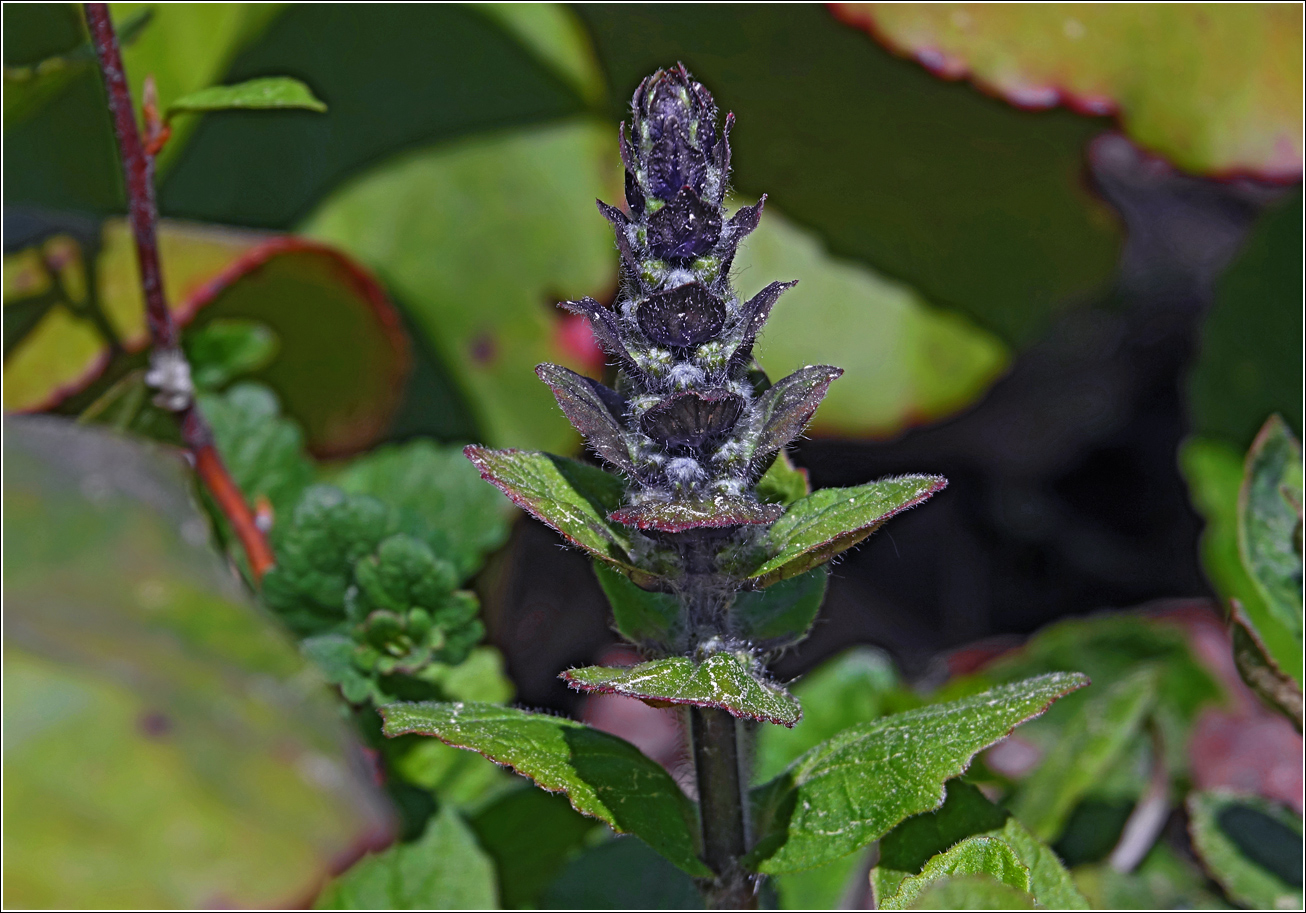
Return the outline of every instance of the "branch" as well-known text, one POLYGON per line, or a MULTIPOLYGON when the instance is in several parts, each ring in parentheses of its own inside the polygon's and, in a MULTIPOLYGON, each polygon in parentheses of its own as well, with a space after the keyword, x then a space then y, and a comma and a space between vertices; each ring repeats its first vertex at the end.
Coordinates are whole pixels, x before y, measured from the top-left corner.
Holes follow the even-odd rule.
POLYGON ((154 185, 154 161, 143 148, 118 43, 106 3, 86 3, 85 14, 104 83, 122 165, 152 347, 150 371, 146 379, 161 390, 158 402, 177 414, 183 440, 191 456, 197 474, 230 523, 245 552, 256 584, 274 563, 272 552, 250 509, 216 449, 210 427, 194 401, 189 366, 179 342, 179 335, 164 295, 157 240, 158 213, 154 185))

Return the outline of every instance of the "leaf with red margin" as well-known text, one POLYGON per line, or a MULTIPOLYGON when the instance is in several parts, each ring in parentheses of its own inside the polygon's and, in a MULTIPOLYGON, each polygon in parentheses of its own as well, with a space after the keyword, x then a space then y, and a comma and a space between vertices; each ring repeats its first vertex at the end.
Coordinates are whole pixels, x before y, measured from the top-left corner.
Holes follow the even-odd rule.
MULTIPOLYGON (((160 243, 166 294, 177 322, 184 326, 201 326, 216 318, 248 318, 268 326, 280 339, 279 357, 251 376, 268 384, 279 394, 288 412, 305 426, 311 449, 322 455, 338 455, 362 449, 384 432, 396 407, 409 369, 409 348, 397 313, 374 278, 334 248, 304 239, 165 221, 160 224, 160 243)), ((80 288, 93 286, 99 311, 128 357, 113 358, 111 348, 92 322, 59 305, 50 308, 5 358, 4 406, 9 411, 78 410, 138 363, 149 343, 132 241, 125 220, 111 220, 102 225, 100 249, 92 264, 69 236, 56 237, 43 245, 44 260, 62 264, 59 275, 79 304, 86 298, 80 288)), ((30 250, 5 259, 16 275, 6 281, 6 306, 47 290, 52 279, 39 254, 30 250)))
POLYGON ((717 653, 700 663, 688 657, 671 657, 644 662, 632 667, 607 667, 597 666, 569 669, 558 676, 578 691, 616 694, 637 698, 654 705, 682 705, 723 709, 734 716, 792 727, 803 717, 798 700, 782 687, 756 674, 747 655, 742 658, 731 653, 717 653))
POLYGON ((914 58, 948 80, 969 76, 976 85, 1022 108, 1046 108, 1061 104, 1091 115, 1115 113, 1132 139, 1190 171, 1213 174, 1253 173, 1270 179, 1296 181, 1302 173, 1302 10, 1298 4, 1195 4, 914 4, 832 3, 833 13, 846 23, 867 30, 897 53, 914 58))
POLYGON ((793 503, 781 518, 769 528, 761 542, 762 558, 746 570, 741 570, 755 587, 769 586, 817 567, 871 535, 893 516, 928 499, 948 484, 942 476, 908 475, 888 478, 856 487, 822 489, 793 503))

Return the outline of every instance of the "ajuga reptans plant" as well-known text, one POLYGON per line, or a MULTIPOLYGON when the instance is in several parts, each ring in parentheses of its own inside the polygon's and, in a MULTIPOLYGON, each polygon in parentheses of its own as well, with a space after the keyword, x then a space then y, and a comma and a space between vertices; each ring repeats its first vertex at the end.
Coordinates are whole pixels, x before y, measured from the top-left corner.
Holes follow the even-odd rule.
MULTIPOLYGON (((921 731, 908 748, 871 748, 868 756, 911 758, 914 750, 948 755, 933 767, 904 759, 906 789, 861 791, 861 756, 791 771, 749 792, 749 743, 758 722, 793 726, 802 716, 797 700, 765 671, 768 659, 809 632, 825 590, 825 562, 868 536, 894 514, 923 501, 946 484, 938 476, 903 476, 849 488, 809 491, 806 475, 788 461, 783 448, 803 432, 840 368, 810 365, 772 384, 754 358, 754 346, 770 312, 793 281, 775 281, 748 300, 736 295, 729 272, 739 246, 759 224, 763 202, 726 212, 732 115, 720 122, 711 95, 680 66, 647 77, 633 96, 633 120, 619 132, 627 211, 599 202, 615 233, 620 259, 621 290, 612 308, 588 298, 561 306, 586 317, 616 371, 611 388, 558 365, 542 364, 536 371, 606 468, 543 453, 468 447, 466 454, 512 500, 592 555, 618 629, 647 659, 632 668, 574 668, 561 674, 573 687, 686 707, 696 773, 696 803, 633 746, 568 720, 490 705, 412 704, 383 707, 387 735, 421 732, 482 753, 568 796, 576 808, 636 835, 693 876, 712 906, 752 907, 764 875, 810 868, 864 847, 905 817, 937 805, 943 780, 962 771, 973 753, 1077 684, 1064 679, 985 699, 978 724, 956 738, 921 731)), ((804 756, 850 751, 843 733, 804 756)))

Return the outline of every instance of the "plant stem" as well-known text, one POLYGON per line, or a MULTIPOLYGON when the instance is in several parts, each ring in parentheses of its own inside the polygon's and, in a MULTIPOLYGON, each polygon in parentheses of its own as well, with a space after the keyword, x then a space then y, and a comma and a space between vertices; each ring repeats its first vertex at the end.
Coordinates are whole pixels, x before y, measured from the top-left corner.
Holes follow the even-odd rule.
POLYGON ((165 298, 158 249, 157 232, 158 214, 154 185, 154 162, 143 149, 118 42, 106 3, 86 3, 85 15, 106 91, 122 165, 152 347, 151 364, 171 364, 184 368, 183 403, 172 407, 177 414, 182 436, 198 475, 230 523, 245 552, 256 584, 274 563, 272 552, 250 509, 219 455, 209 426, 189 391, 189 366, 181 349, 179 334, 165 298))
POLYGON ((739 861, 748 849, 745 779, 742 770, 736 719, 724 710, 693 707, 691 711, 691 728, 697 779, 705 861, 718 875, 704 893, 710 909, 755 909, 757 905, 756 877, 742 868, 739 861))

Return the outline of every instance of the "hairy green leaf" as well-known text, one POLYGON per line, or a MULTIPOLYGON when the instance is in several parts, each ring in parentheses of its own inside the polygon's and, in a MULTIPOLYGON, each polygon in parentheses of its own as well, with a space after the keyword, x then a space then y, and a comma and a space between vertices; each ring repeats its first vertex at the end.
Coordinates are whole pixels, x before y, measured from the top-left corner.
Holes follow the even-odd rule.
POLYGON ((1303 614, 1303 566, 1298 544, 1302 519, 1303 473, 1301 450, 1281 418, 1276 415, 1267 420, 1248 453, 1243 482, 1239 497, 1238 530, 1239 549, 1245 568, 1271 612, 1280 623, 1295 631, 1298 639, 1302 636, 1303 614))
POLYGON ((331 481, 345 492, 373 496, 399 511, 405 529, 418 535, 437 533, 449 544, 443 554, 457 566, 461 580, 478 571, 487 556, 507 541, 511 508, 483 482, 458 447, 443 446, 429 440, 415 440, 399 445, 384 446, 350 462, 342 471, 332 475, 331 481))
POLYGON ((813 867, 852 852, 887 832, 904 818, 939 806, 944 798, 943 782, 963 772, 977 752, 1007 735, 1015 726, 1044 712, 1054 700, 1089 683, 1084 675, 1060 672, 1005 686, 954 702, 933 705, 852 727, 807 752, 773 781, 757 789, 754 800, 759 839, 749 861, 762 873, 779 873, 813 867))
POLYGON ((644 662, 631 667, 588 667, 571 669, 558 676, 578 690, 610 693, 639 698, 648 702, 718 708, 738 717, 790 726, 801 720, 802 712, 799 702, 781 686, 767 680, 749 654, 716 653, 699 663, 688 657, 672 657, 644 662))
POLYGON ((918 897, 912 908, 928 910, 995 910, 999 909, 1020 910, 1035 909, 1038 905, 1029 894, 986 874, 964 875, 960 874, 941 878, 930 883, 918 897))
POLYGON ((976 84, 1022 108, 1047 108, 1062 102, 1090 114, 1118 113, 1123 128, 1138 144, 1167 157, 1186 170, 1218 174, 1252 171, 1279 180, 1299 177, 1302 166, 1301 18, 1294 9, 1272 5, 1210 7, 1203 10, 1181 5, 1116 5, 1076 7, 1000 5, 959 8, 941 5, 840 3, 834 9, 842 20, 868 29, 897 52, 912 57, 950 79, 968 74, 976 84))
POLYGON ((1146 666, 1097 694, 1091 694, 1075 718, 1066 725, 1053 746, 1034 773, 1020 784, 1018 793, 1010 805, 1012 811, 1040 840, 1053 841, 1061 834, 1070 813, 1078 802, 1128 748, 1157 698, 1160 669, 1146 666))
POLYGON ((694 807, 667 772, 628 742, 567 719, 486 704, 468 703, 411 703, 380 707, 386 736, 417 733, 436 737, 453 746, 474 750, 530 778, 547 791, 565 792, 576 810, 605 821, 617 831, 634 833, 679 867, 696 876, 707 876, 709 871, 696 855, 697 825, 694 807))
POLYGON ((364 858, 326 886, 314 905, 315 910, 367 910, 495 909, 498 905, 494 863, 478 844, 474 833, 454 809, 445 805, 429 822, 423 835, 415 842, 398 844, 381 853, 364 858))
POLYGON ((617 477, 595 467, 546 453, 511 450, 493 450, 472 444, 463 451, 486 479, 500 489, 517 505, 558 532, 568 541, 627 574, 638 584, 654 584, 657 579, 655 575, 635 566, 628 557, 631 546, 630 532, 620 525, 609 521, 607 515, 622 505, 625 484, 617 477))
POLYGON ((1206 869, 1233 901, 1253 909, 1278 910, 1300 909, 1303 904, 1302 868, 1303 830, 1302 819, 1276 804, 1262 798, 1220 791, 1197 791, 1188 797, 1189 831, 1195 848, 1206 869))
POLYGON ((685 628, 679 601, 674 595, 648 591, 637 586, 624 574, 615 570, 608 564, 595 560, 593 564, 594 573, 610 604, 618 630, 627 640, 644 647, 674 652, 683 647, 685 628))
POLYGON ((4 418, 5 615, 4 905, 76 909, 112 902, 129 908, 200 907, 216 901, 257 908, 303 895, 341 856, 386 838, 386 812, 320 682, 279 628, 250 605, 234 575, 208 543, 208 525, 193 503, 188 469, 174 453, 52 418, 4 418))
POLYGON ((853 725, 872 721, 892 712, 915 708, 921 702, 901 682, 888 656, 875 648, 862 646, 853 648, 822 664, 792 685, 791 689, 804 707, 803 719, 792 728, 766 727, 759 731, 754 764, 755 782, 765 782, 780 774, 787 766, 805 752, 853 725))
POLYGON ((310 88, 301 81, 293 78, 281 76, 253 79, 231 86, 213 86, 190 93, 172 102, 166 109, 166 117, 170 119, 178 113, 198 113, 237 109, 253 110, 272 109, 306 109, 321 113, 327 110, 326 104, 314 96, 310 88))
POLYGON ((893 516, 924 501, 946 486, 946 480, 938 476, 913 475, 886 479, 856 487, 822 489, 792 504, 781 518, 768 529, 763 541, 766 557, 747 571, 749 579, 760 586, 767 586, 808 571, 868 537, 893 516))
POLYGON ((967 837, 986 836, 1001 839, 1015 854, 1020 863, 1029 870, 1029 891, 1041 906, 1057 909, 1087 909, 1088 905, 1054 851, 1036 838, 1016 819, 987 800, 975 786, 960 780, 947 783, 947 796, 943 805, 935 811, 908 818, 880 840, 880 859, 870 877, 876 898, 891 898, 905 879, 920 872, 932 858, 967 837))
POLYGON ((902 881, 894 895, 879 902, 879 909, 900 910, 912 908, 926 890, 936 883, 953 876, 988 875, 1015 890, 1028 893, 1030 889, 1030 871, 1021 862, 1014 851, 1000 837, 976 836, 966 838, 928 861, 919 874, 909 876, 902 881))

